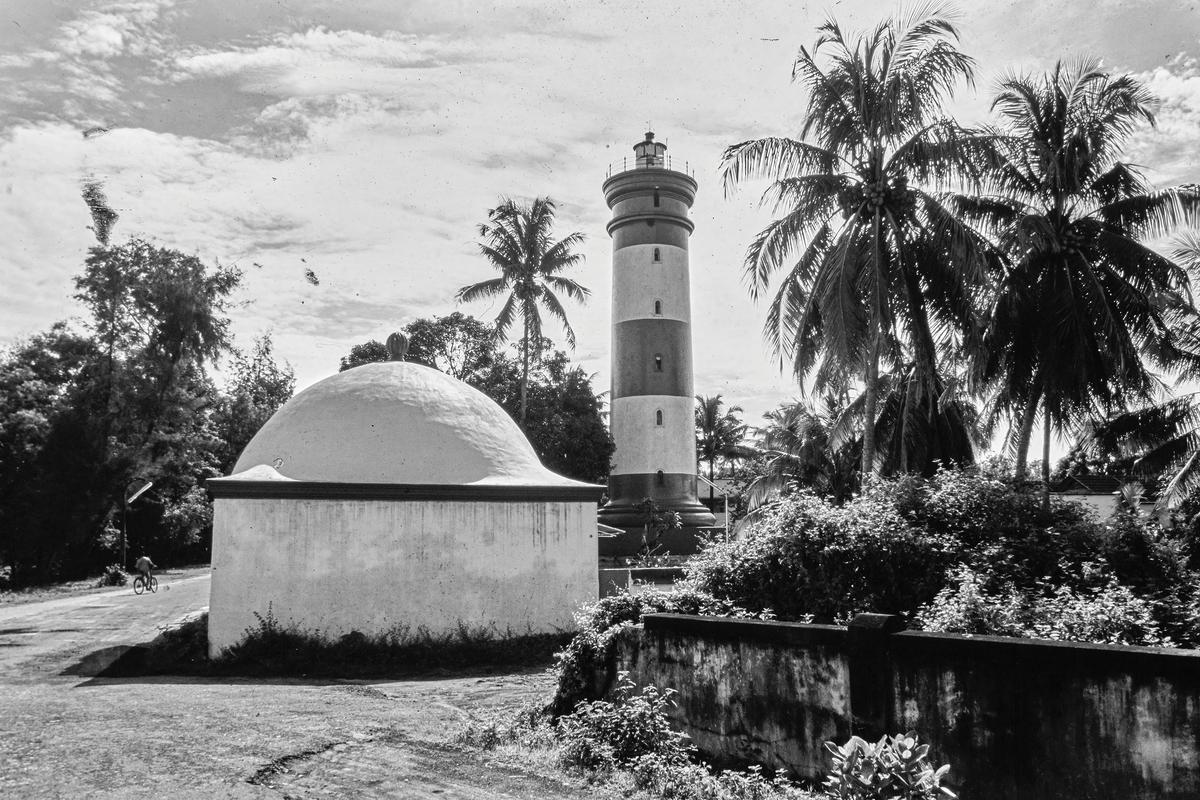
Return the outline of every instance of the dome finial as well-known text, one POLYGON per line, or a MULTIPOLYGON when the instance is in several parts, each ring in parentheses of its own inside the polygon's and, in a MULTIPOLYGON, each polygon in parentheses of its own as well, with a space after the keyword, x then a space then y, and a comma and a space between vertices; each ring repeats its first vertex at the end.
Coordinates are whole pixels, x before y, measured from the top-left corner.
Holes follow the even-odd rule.
POLYGON ((394 332, 387 338, 386 345, 389 356, 389 361, 405 361, 409 345, 409 340, 402 332, 394 332))

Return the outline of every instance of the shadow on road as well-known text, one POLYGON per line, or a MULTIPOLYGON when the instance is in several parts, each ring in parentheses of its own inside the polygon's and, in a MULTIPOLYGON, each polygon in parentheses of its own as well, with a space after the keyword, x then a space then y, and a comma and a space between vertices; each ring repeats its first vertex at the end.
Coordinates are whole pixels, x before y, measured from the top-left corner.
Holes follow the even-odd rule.
POLYGON ((142 646, 120 645, 114 645, 97 650, 84 656, 77 662, 69 666, 58 674, 64 676, 93 677, 107 674, 123 662, 132 665, 144 660, 146 648, 142 646))

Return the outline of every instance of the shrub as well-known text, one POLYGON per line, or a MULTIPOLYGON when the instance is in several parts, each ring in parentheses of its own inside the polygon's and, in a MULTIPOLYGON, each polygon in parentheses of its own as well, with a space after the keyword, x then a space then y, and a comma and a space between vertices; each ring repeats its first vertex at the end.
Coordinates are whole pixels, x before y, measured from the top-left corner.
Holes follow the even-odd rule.
POLYGON ((572 713, 559 719, 559 729, 562 746, 560 761, 565 766, 604 771, 629 764, 641 756, 653 756, 661 764, 681 764, 687 761, 691 749, 685 742, 688 736, 672 729, 667 714, 673 690, 660 690, 653 686, 643 687, 640 692, 625 672, 621 674, 614 689, 612 701, 602 700, 580 703, 572 713))
POLYGON ((1080 580, 1098 582, 1092 589, 1076 589, 1069 586, 1049 587, 1045 590, 1023 590, 1009 583, 990 589, 985 577, 965 566, 954 571, 949 585, 939 592, 934 601, 921 609, 915 622, 925 630, 1103 643, 1168 646, 1172 641, 1162 633, 1153 616, 1153 603, 1139 597, 1112 577, 1098 578, 1099 568, 1091 563, 1083 570, 1093 574, 1080 580))
MULTIPOLYGON (((782 771, 767 779, 759 766, 744 772, 729 771, 713 772, 706 765, 688 760, 693 750, 686 743, 686 736, 671 729, 667 714, 673 691, 647 687, 640 690, 622 673, 611 701, 581 702, 574 712, 559 719, 556 726, 541 712, 527 707, 512 718, 493 716, 471 722, 455 741, 490 752, 506 746, 551 753, 559 766, 586 770, 589 782, 609 783, 624 796, 654 796, 676 800, 818 800, 817 796, 789 782, 782 771)), ((525 761, 527 753, 516 754, 525 761)))
POLYGON ((555 655, 558 680, 555 695, 547 709, 554 717, 569 713, 582 701, 601 699, 616 678, 615 664, 611 663, 613 644, 623 631, 640 622, 645 613, 695 614, 709 616, 770 618, 768 613, 753 613, 731 603, 685 585, 666 592, 654 591, 632 594, 627 591, 607 597, 581 608, 575 615, 577 630, 564 649, 555 655))
POLYGON ((845 745, 840 746, 828 741, 825 746, 832 756, 833 766, 824 784, 828 800, 929 800, 956 796, 939 783, 950 768, 947 764, 935 770, 928 762, 929 745, 919 744, 915 732, 899 736, 884 737, 873 745, 854 735, 845 745))
POLYGON ((296 625, 280 623, 269 605, 266 615, 255 614, 257 625, 248 629, 242 641, 226 650, 211 664, 214 671, 226 674, 270 675, 326 675, 344 677, 384 676, 419 673, 437 669, 459 669, 482 666, 525 666, 546 664, 567 639, 568 633, 523 634, 460 624, 456 631, 438 632, 398 625, 387 631, 369 635, 354 630, 334 640, 317 630, 301 630, 296 625))
POLYGON ((12 567, 8 565, 0 566, 0 591, 9 591, 12 587, 12 567))
POLYGON ((104 571, 98 581, 97 585, 102 587, 109 586, 123 586, 128 583, 129 577, 119 564, 110 564, 104 571))
POLYGON ((478 748, 485 751, 492 751, 501 746, 512 745, 531 749, 557 746, 557 738, 542 709, 529 706, 512 715, 506 712, 493 712, 478 720, 474 720, 454 738, 456 743, 478 748))
POLYGON ((1183 646, 1200 646, 1200 575, 1191 569, 1186 534, 1162 530, 1155 522, 1126 513, 1101 521, 1078 504, 1054 501, 1048 514, 1036 493, 1014 485, 998 471, 987 466, 970 469, 944 469, 927 478, 909 476, 876 482, 840 507, 806 492, 778 501, 739 541, 710 543, 687 567, 687 584, 698 591, 720 597, 754 612, 769 609, 783 619, 843 622, 864 611, 900 614, 911 619, 923 608, 923 627, 939 630, 1144 643, 1174 642, 1183 646), (962 567, 976 577, 964 581, 962 567))
POLYGON ((1011 585, 1006 586, 1007 591, 990 592, 986 584, 986 578, 965 565, 952 570, 950 583, 939 592, 933 601, 920 609, 913 622, 923 630, 971 634, 1017 636, 1025 635, 1026 627, 1023 621, 1022 598, 1011 585))
POLYGON ((839 507, 804 491, 780 502, 740 539, 709 544, 687 567, 687 583, 697 589, 755 611, 771 610, 782 619, 798 620, 812 617, 821 622, 843 621, 862 611, 911 615, 920 605, 931 600, 944 583, 946 570, 957 558, 961 546, 952 535, 931 535, 904 518, 889 494, 897 485, 888 482, 839 507))
POLYGON ((782 771, 767 779, 760 767, 754 765, 745 771, 728 770, 713 772, 705 765, 694 763, 673 764, 664 762, 655 756, 642 756, 633 761, 629 769, 635 787, 672 800, 819 800, 818 796, 790 782, 782 771))

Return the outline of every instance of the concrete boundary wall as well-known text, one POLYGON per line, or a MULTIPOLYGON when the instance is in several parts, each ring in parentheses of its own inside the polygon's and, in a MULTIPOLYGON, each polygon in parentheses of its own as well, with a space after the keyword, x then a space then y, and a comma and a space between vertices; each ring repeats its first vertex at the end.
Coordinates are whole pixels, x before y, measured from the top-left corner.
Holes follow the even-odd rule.
POLYGON ((760 763, 811 778, 821 778, 829 764, 822 743, 856 734, 872 739, 884 734, 916 730, 932 747, 933 760, 951 765, 949 785, 965 800, 1200 798, 1200 651, 1131 647, 902 631, 897 616, 862 614, 848 627, 652 614, 619 642, 614 665, 640 683, 678 690, 675 720, 709 759, 724 765, 760 763))

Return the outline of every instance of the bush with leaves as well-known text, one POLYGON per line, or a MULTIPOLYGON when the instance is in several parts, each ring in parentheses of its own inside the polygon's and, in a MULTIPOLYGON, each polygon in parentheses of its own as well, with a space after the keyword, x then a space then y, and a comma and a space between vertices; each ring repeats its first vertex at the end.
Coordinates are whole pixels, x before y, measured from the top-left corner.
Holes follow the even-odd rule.
POLYGON ((125 586, 128 582, 128 575, 119 564, 111 564, 105 568, 98 582, 98 586, 104 587, 111 586, 125 586))
POLYGON ((1169 646, 1173 643, 1160 629, 1153 616, 1153 604, 1135 594, 1110 576, 1104 577, 1095 564, 1084 566, 1091 576, 1078 579, 1080 583, 1093 581, 1091 589, 1048 585, 1043 589, 1021 589, 1010 583, 990 584, 987 577, 965 566, 953 570, 950 582, 932 602, 921 609, 915 621, 923 630, 1132 645, 1169 646))
POLYGON ((883 483, 840 507, 805 491, 780 501, 740 539, 710 544, 687 565, 687 583, 696 589, 754 611, 770 610, 781 618, 795 620, 811 616, 819 622, 845 621, 862 610, 909 615, 920 605, 931 600, 944 583, 945 572, 958 558, 960 543, 951 535, 933 535, 907 521, 888 494, 894 484, 883 483))
POLYGON ((601 699, 606 693, 618 675, 612 660, 612 648, 616 639, 623 631, 640 622, 646 613, 671 613, 728 617, 771 618, 769 613, 753 613, 732 603, 688 587, 678 587, 669 592, 652 591, 635 594, 626 591, 600 599, 596 603, 584 606, 575 614, 576 632, 565 648, 555 655, 558 681, 555 695, 547 710, 556 716, 570 713, 580 701, 601 699))
POLYGON ((630 764, 636 758, 653 755, 658 762, 666 764, 683 764, 693 749, 686 741, 688 737, 672 728, 667 713, 674 690, 645 686, 639 691, 627 673, 622 672, 612 692, 612 699, 582 702, 571 713, 560 718, 558 723, 562 746, 560 760, 564 766, 603 771, 630 764))
POLYGON ((533 706, 524 706, 516 715, 493 711, 475 719, 454 738, 456 743, 491 752, 502 746, 517 746, 529 749, 556 747, 558 741, 555 729, 550 726, 543 709, 533 706))
POLYGON ((1016 486, 988 464, 979 468, 941 470, 929 478, 910 476, 876 482, 842 506, 803 492, 776 502, 738 541, 710 543, 688 566, 688 586, 752 610, 770 609, 783 619, 841 622, 866 611, 899 614, 913 620, 922 608, 920 625, 936 630, 1147 644, 1200 645, 1200 575, 1190 567, 1186 536, 1160 528, 1154 521, 1123 512, 1101 521, 1076 503, 1055 501, 1047 514, 1036 494, 1016 486))
POLYGON ((929 745, 919 744, 916 733, 911 733, 885 737, 873 744, 853 735, 842 747, 828 741, 825 746, 833 758, 832 770, 824 783, 827 800, 933 800, 956 795, 940 784, 950 767, 946 764, 934 770, 928 759, 929 745))
POLYGON ((635 759, 628 769, 635 787, 656 796, 673 800, 821 800, 817 795, 791 782, 782 771, 768 778, 760 766, 753 766, 744 771, 726 770, 715 772, 705 765, 692 762, 679 764, 667 763, 652 754, 635 759))

